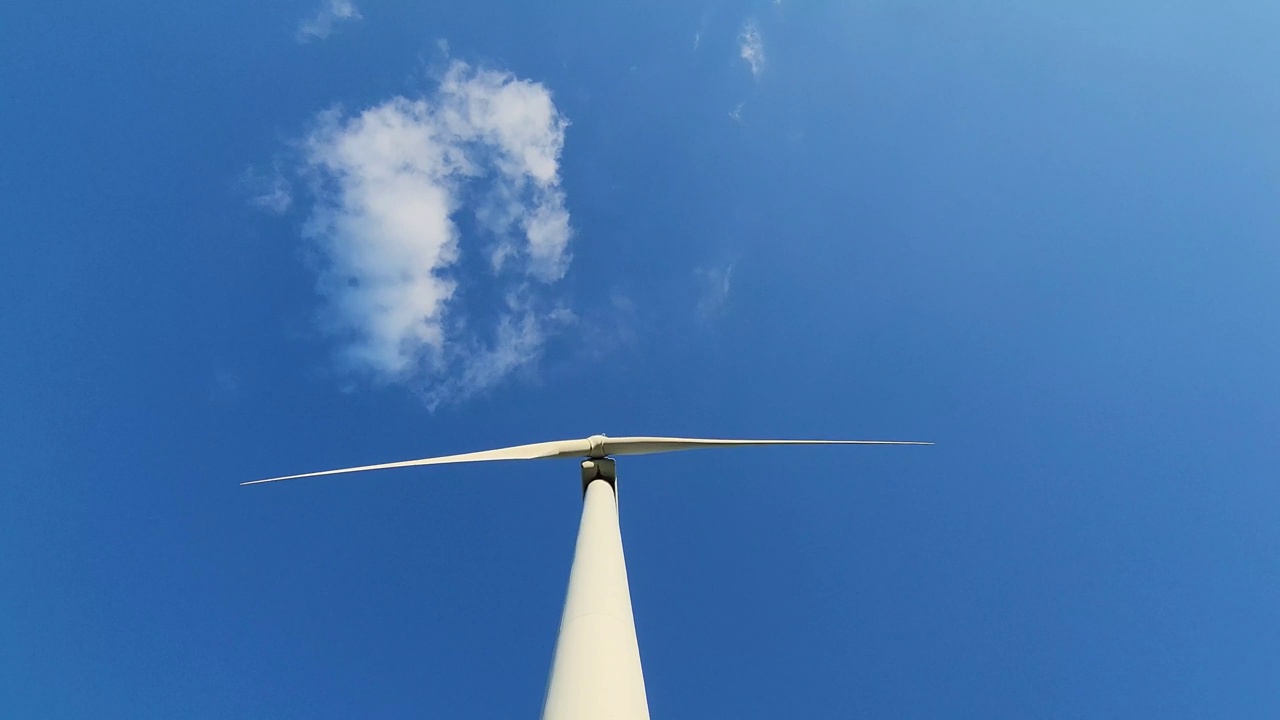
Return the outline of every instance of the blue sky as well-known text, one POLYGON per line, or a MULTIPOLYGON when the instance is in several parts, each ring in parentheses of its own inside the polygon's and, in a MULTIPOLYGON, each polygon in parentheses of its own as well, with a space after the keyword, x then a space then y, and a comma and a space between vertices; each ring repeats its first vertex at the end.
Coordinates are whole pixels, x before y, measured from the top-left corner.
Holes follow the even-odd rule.
POLYGON ((581 503, 572 462, 423 469, 241 489, 245 479, 594 434, 933 439, 935 448, 781 449, 629 459, 620 465, 622 526, 653 717, 1275 717, 1280 711, 1279 330, 1280 8, 1259 2, 977 4, 801 2, 531 5, 482 2, 9 3, 0 6, 0 261, 7 270, 0 292, 0 717, 24 718, 534 717, 542 701, 581 503), (366 111, 404 121, 390 138, 361 133, 366 111))

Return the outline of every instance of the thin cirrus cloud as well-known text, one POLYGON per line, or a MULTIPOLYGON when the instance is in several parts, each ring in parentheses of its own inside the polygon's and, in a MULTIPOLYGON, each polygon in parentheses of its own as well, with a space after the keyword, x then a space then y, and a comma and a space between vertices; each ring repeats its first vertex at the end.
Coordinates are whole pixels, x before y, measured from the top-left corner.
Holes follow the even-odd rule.
POLYGON ((700 294, 697 304, 697 311, 700 318, 705 321, 711 321, 724 315, 728 304, 734 267, 734 262, 725 265, 716 267, 699 268, 695 273, 700 283, 700 294))
POLYGON ((250 204, 266 212, 277 215, 281 215, 287 212, 293 204, 292 188, 279 167, 275 166, 266 172, 255 169, 248 170, 241 177, 240 187, 247 193, 250 204))
POLYGON ((549 287, 564 276, 570 261, 568 247, 572 232, 558 172, 567 123, 544 85, 454 61, 432 93, 418 98, 395 97, 352 116, 335 109, 321 114, 316 129, 303 141, 303 168, 317 194, 305 231, 323 258, 319 289, 324 301, 325 328, 342 339, 343 365, 381 382, 404 383, 420 393, 430 406, 459 400, 492 386, 538 358, 550 330, 574 320, 571 313, 548 300, 549 287), (474 281, 478 288, 501 294, 500 310, 487 316, 468 312, 459 292, 466 279, 457 266, 465 250, 486 250, 487 264, 474 281), (464 238, 454 218, 469 210, 477 237, 464 238))
POLYGON ((339 22, 357 20, 362 18, 357 8, 351 0, 324 0, 314 16, 302 22, 299 26, 295 37, 299 43, 304 43, 314 40, 323 40, 331 34, 335 25, 339 22))
POLYGON ((765 55, 763 41, 757 25, 754 20, 748 19, 739 35, 739 55, 748 65, 753 76, 758 77, 765 67, 765 55))

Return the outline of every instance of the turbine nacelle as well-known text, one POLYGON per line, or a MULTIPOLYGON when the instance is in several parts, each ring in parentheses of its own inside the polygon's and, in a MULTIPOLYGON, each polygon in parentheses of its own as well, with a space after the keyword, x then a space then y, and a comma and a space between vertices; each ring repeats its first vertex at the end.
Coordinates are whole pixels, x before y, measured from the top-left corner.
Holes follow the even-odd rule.
POLYGON ((584 459, 581 463, 582 486, 584 494, 591 483, 597 480, 603 480, 616 490, 616 463, 613 458, 592 458, 584 459))

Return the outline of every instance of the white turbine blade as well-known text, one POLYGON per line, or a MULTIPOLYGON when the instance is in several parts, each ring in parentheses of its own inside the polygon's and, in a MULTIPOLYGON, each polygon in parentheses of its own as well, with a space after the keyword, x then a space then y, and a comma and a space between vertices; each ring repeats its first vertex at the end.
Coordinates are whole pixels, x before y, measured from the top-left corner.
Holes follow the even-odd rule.
POLYGON ((587 440, 567 440, 523 445, 493 450, 414 460, 291 475, 241 483, 242 486, 302 478, 406 467, 488 461, 545 459, 569 457, 582 457, 589 453, 592 444, 587 440))
POLYGON ((733 446, 808 445, 932 445, 932 442, 910 441, 855 440, 768 440, 746 439, 714 439, 651 437, 620 437, 605 439, 604 450, 609 455, 640 455, 706 448, 733 446))

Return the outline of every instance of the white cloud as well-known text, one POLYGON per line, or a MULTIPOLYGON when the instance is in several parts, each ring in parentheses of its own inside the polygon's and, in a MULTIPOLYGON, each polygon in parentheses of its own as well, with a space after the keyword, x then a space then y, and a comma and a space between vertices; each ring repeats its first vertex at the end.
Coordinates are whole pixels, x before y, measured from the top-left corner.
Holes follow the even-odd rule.
POLYGON ((758 77, 765 65, 765 57, 763 43, 759 30, 754 20, 750 19, 745 23, 739 37, 739 48, 740 56, 748 65, 753 75, 758 77))
POLYGON ((325 39, 330 35, 335 24, 340 21, 349 20, 358 20, 363 18, 351 0, 323 0, 322 4, 315 16, 301 23, 297 31, 296 36, 298 42, 304 43, 314 39, 325 39))
POLYGON ((739 102, 728 114, 731 119, 736 122, 742 122, 742 114, 745 107, 745 103, 739 102))
POLYGON ((349 367, 382 381, 407 383, 434 404, 464 397, 493 385, 539 356, 547 330, 560 322, 555 312, 542 310, 546 286, 563 277, 570 260, 568 245, 572 233, 559 178, 559 162, 567 120, 556 110, 547 87, 500 72, 479 70, 455 61, 432 95, 415 99, 396 97, 350 117, 335 109, 321 115, 317 127, 304 142, 305 170, 312 178, 319 196, 306 228, 327 264, 320 279, 328 328, 345 340, 343 355, 349 367), (490 246, 491 267, 475 280, 475 291, 507 288, 500 308, 491 318, 467 312, 458 295, 464 279, 457 266, 465 248, 455 217, 469 207, 490 246))

